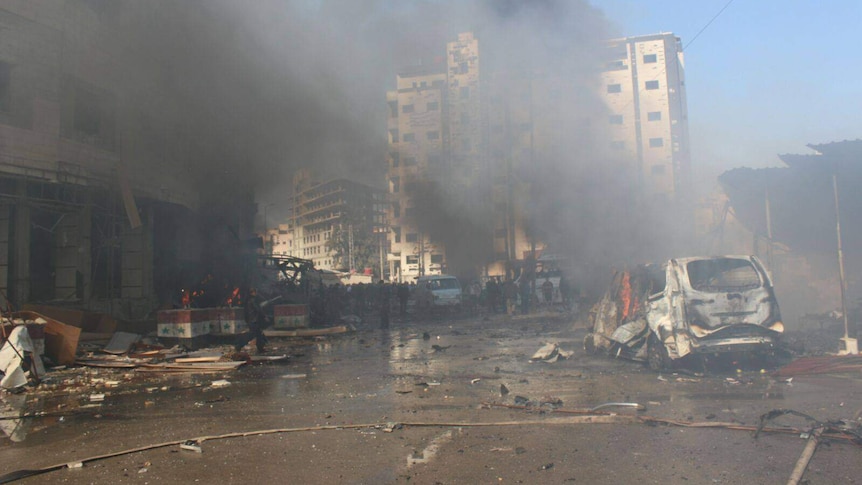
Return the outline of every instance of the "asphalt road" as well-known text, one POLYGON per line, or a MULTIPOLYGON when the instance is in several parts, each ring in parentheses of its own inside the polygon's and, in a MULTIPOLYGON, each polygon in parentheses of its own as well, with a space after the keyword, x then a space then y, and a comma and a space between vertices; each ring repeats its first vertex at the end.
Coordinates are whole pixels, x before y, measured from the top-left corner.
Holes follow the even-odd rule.
MULTIPOLYGON (((586 355, 580 345, 585 330, 575 328, 569 318, 549 314, 530 317, 505 317, 394 322, 385 330, 369 322, 354 333, 305 342, 274 341, 270 353, 289 353, 289 363, 247 367, 222 375, 136 376, 122 371, 102 371, 89 377, 123 380, 98 407, 77 407, 88 402, 89 393, 33 394, 25 398, 27 409, 67 415, 3 422, 18 442, 7 438, 0 445, 0 473, 79 461, 88 457, 149 445, 207 436, 276 429, 293 431, 203 441, 201 454, 172 445, 91 462, 78 469, 63 469, 25 479, 19 483, 420 483, 575 483, 598 484, 641 483, 785 484, 806 442, 794 434, 761 434, 756 440, 749 431, 658 426, 639 423, 571 423, 573 415, 500 407, 495 404, 555 402, 564 410, 587 409, 606 402, 637 402, 646 410, 617 409, 621 416, 645 415, 678 420, 756 424, 761 414, 777 408, 795 409, 821 419, 854 419, 862 410, 860 375, 798 377, 788 384, 755 369, 708 376, 657 374, 636 363, 586 355), (565 361, 530 363, 530 358, 547 341, 575 353, 565 361), (230 387, 210 388, 217 379, 228 379, 230 387)), ((853 444, 835 442, 819 446, 804 478, 811 483, 856 483, 862 480, 861 449, 853 444)), ((803 419, 790 416, 777 419, 776 424, 805 427, 803 419)))

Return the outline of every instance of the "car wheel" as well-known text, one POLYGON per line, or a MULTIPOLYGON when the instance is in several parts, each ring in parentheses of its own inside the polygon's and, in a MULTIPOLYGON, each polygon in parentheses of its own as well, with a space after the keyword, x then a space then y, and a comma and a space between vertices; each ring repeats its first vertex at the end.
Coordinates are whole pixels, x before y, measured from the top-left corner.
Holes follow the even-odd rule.
POLYGON ((670 360, 667 349, 664 344, 660 341, 656 335, 651 333, 647 343, 647 361, 650 369, 657 371, 667 370, 670 366, 670 360))
POLYGON ((596 352, 595 338, 594 334, 590 333, 584 339, 583 346, 585 351, 589 354, 595 354, 596 352))

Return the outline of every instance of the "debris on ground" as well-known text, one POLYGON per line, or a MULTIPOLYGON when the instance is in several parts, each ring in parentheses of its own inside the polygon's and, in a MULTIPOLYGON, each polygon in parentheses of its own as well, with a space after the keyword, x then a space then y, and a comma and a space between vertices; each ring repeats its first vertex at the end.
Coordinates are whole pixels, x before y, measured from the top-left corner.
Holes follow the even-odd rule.
POLYGON ((0 351, 0 369, 4 373, 0 385, 4 389, 13 389, 22 387, 31 381, 37 382, 46 373, 43 364, 29 335, 27 327, 22 325, 14 328, 0 351))
POLYGON ((565 351, 561 349, 558 344, 554 342, 547 343, 537 351, 533 355, 529 360, 533 362, 540 361, 549 363, 553 363, 560 359, 566 359, 573 355, 573 351, 565 351))
POLYGON ((773 375, 777 378, 786 378, 795 376, 833 373, 856 372, 862 370, 862 355, 846 355, 840 356, 834 355, 832 356, 802 357, 779 369, 773 375))

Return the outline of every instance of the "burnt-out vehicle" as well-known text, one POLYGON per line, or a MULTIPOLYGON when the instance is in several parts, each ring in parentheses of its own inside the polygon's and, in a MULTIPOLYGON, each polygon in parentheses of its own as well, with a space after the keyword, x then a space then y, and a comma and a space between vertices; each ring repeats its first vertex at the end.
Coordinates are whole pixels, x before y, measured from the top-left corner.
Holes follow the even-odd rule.
POLYGON ((770 277, 760 261, 755 256, 719 256, 672 259, 661 265, 645 265, 616 273, 608 290, 591 311, 591 331, 584 340, 585 350, 592 352, 607 352, 614 356, 647 361, 654 370, 670 368, 683 358, 700 356, 704 362, 711 357, 738 353, 771 355, 777 348, 784 329, 770 277))

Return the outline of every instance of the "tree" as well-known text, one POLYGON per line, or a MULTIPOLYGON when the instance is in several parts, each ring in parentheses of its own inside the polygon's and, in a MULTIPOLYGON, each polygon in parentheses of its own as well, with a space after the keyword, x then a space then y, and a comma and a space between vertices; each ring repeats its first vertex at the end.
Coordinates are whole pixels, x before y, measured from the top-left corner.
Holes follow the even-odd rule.
POLYGON ((348 206, 344 214, 333 227, 331 237, 326 243, 326 248, 333 253, 333 266, 343 270, 355 270, 360 271, 367 267, 374 267, 379 247, 379 241, 377 235, 373 233, 370 221, 362 215, 361 208, 348 206), (351 259, 353 264, 351 268, 351 259))

